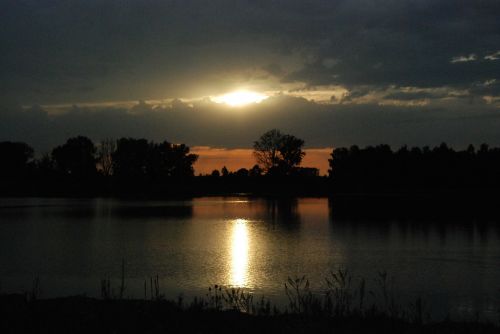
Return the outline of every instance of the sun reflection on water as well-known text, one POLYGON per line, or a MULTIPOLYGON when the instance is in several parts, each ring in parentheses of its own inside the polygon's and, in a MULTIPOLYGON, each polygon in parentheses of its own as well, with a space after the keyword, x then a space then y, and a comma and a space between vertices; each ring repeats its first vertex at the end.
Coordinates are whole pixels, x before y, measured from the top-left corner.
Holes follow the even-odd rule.
POLYGON ((247 223, 249 222, 244 219, 237 219, 233 221, 231 241, 231 273, 230 282, 232 286, 243 287, 247 286, 248 281, 249 253, 249 236, 247 223))

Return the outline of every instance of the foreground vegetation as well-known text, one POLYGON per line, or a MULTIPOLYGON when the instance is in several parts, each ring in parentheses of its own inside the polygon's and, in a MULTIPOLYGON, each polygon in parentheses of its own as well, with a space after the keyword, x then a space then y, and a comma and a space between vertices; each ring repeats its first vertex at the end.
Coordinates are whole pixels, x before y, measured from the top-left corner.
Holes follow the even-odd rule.
POLYGON ((160 292, 158 276, 144 282, 144 299, 125 299, 125 281, 123 276, 116 290, 109 279, 101 280, 101 299, 80 296, 51 299, 39 299, 39 281, 35 280, 32 292, 24 294, 0 294, 0 313, 3 319, 0 323, 0 330, 4 333, 128 333, 144 332, 149 333, 174 332, 191 333, 253 333, 257 332, 276 333, 361 333, 365 332, 376 333, 498 333, 500 329, 496 324, 478 321, 430 320, 425 302, 419 299, 405 307, 397 303, 386 273, 379 273, 377 281, 378 291, 368 291, 364 279, 354 279, 347 270, 339 269, 325 279, 326 287, 321 293, 313 292, 306 277, 289 278, 284 286, 289 305, 283 308, 274 307, 269 300, 263 297, 255 301, 252 294, 240 288, 227 288, 215 285, 209 288, 205 296, 195 298, 187 304, 181 296, 176 300, 168 300, 160 292), (367 297, 376 294, 377 302, 368 303, 367 297))

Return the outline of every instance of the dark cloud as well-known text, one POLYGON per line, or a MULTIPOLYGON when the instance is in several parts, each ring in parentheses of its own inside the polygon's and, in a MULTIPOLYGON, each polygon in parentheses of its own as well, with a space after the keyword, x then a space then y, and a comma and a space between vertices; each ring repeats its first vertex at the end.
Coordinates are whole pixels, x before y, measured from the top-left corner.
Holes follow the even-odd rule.
POLYGON ((0 56, 0 103, 5 106, 0 112, 0 136, 4 139, 22 139, 46 149, 73 135, 86 134, 97 140, 104 137, 135 136, 186 142, 191 145, 248 146, 258 134, 272 127, 278 127, 304 137, 309 144, 318 146, 356 143, 433 144, 444 140, 457 144, 485 141, 498 144, 496 113, 499 105, 500 45, 500 4, 498 0, 465 1, 447 0, 311 0, 240 0, 167 0, 163 1, 147 0, 0 0, 0 38, 2 45, 0 56), (132 100, 159 100, 178 97, 194 99, 219 94, 242 87, 255 87, 259 90, 292 93, 309 92, 319 87, 344 87, 347 92, 328 101, 342 104, 322 105, 301 99, 279 96, 240 112, 216 105, 208 101, 192 104, 179 100, 166 107, 144 102, 130 109, 114 107, 96 108, 75 107, 60 116, 49 115, 39 107, 26 111, 11 105, 56 104, 76 104, 132 100), (393 100, 403 102, 419 99, 440 100, 426 107, 380 106, 393 100))
POLYGON ((285 72, 280 65, 275 63, 271 63, 262 67, 263 70, 272 75, 279 77, 283 76, 285 72))
POLYGON ((177 101, 170 105, 158 108, 142 101, 131 108, 86 108, 74 106, 64 113, 57 115, 49 115, 38 107, 23 111, 0 108, 0 140, 15 140, 26 141, 40 152, 46 151, 70 137, 80 134, 88 136, 97 142, 103 138, 136 137, 186 143, 191 146, 250 147, 258 136, 271 128, 279 128, 286 132, 292 133, 304 139, 308 147, 346 146, 354 143, 362 145, 386 143, 396 146, 404 145, 436 145, 444 141, 461 148, 469 143, 477 144, 488 142, 493 145, 500 145, 500 113, 493 108, 483 107, 482 112, 463 111, 459 112, 439 109, 369 105, 321 105, 298 98, 278 96, 258 104, 235 110, 212 102, 200 102, 191 107, 177 101))
POLYGON ((493 73, 500 73, 500 63, 486 62, 484 56, 497 49, 500 41, 500 22, 497 18, 500 11, 500 4, 496 1, 465 2, 447 1, 369 1, 344 1, 335 11, 331 11, 331 23, 325 23, 323 33, 310 36, 318 45, 314 61, 287 76, 286 81, 304 81, 311 84, 337 83, 349 86, 364 85, 384 86, 389 85, 427 87, 448 86, 468 86, 474 81, 487 79, 493 73), (452 58, 473 54, 478 54, 477 61, 458 63, 451 63, 452 58), (326 69, 322 61, 330 56, 338 60, 338 65, 326 69), (323 43, 318 43, 318 37, 323 37, 323 43))
POLYGON ((393 85, 426 87, 447 86, 466 86, 474 82, 490 79, 492 73, 500 73, 500 61, 492 61, 500 44, 500 3, 495 0, 457 2, 453 0, 388 0, 372 1, 364 0, 310 1, 287 0, 267 1, 240 1, 218 0, 209 2, 190 0, 151 1, 61 0, 2 1, 0 14, 2 49, 0 78, 3 83, 0 97, 14 97, 20 103, 44 103, 171 97, 206 93, 213 89, 226 89, 235 83, 227 78, 232 74, 251 69, 262 68, 286 82, 300 81, 311 85, 340 84, 351 87, 359 85, 393 85), (454 63, 450 60, 471 55, 478 55, 474 61, 454 63), (287 66, 279 62, 296 54, 294 66, 287 66))

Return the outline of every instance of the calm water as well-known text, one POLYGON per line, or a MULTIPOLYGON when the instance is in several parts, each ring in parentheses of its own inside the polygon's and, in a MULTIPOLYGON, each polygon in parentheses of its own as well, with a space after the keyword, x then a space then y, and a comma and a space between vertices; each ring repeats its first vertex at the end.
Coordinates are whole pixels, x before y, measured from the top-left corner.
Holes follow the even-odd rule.
POLYGON ((124 201, 109 199, 0 199, 0 288, 2 292, 30 290, 34 277, 40 277, 42 297, 78 294, 100 296, 100 279, 110 277, 117 287, 122 259, 125 259, 126 293, 132 297, 142 297, 144 280, 159 274, 161 290, 170 298, 176 298, 181 292, 185 296, 204 295, 209 285, 216 284, 244 287, 282 303, 284 294, 283 284, 289 276, 307 275, 318 292, 324 285, 324 278, 333 269, 343 266, 349 269, 355 277, 365 276, 370 289, 376 290, 377 271, 385 270, 392 277, 397 298, 403 304, 420 297, 427 301, 427 308, 434 317, 443 316, 445 310, 455 316, 473 317, 477 310, 483 318, 495 319, 500 315, 500 225, 492 222, 466 222, 398 221, 368 221, 336 219, 327 199, 301 199, 289 201, 235 198, 201 198, 188 201, 124 201))

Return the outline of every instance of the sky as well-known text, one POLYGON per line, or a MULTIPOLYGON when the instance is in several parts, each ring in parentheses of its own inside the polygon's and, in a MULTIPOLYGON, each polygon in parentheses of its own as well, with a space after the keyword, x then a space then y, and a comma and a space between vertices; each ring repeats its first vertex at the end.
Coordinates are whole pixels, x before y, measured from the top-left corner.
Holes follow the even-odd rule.
POLYGON ((72 136, 85 135, 97 142, 105 138, 138 137, 187 144, 200 154, 199 171, 215 161, 225 164, 235 163, 243 151, 242 165, 247 166, 252 143, 265 131, 276 128, 304 139, 311 156, 307 165, 323 164, 331 148, 352 145, 433 146, 445 142, 457 148, 484 143, 500 146, 500 2, 496 0, 275 0, 197 0, 160 1, 156 0, 0 0, 0 140, 25 141, 40 152, 47 151, 72 136), (266 97, 259 102, 233 107, 219 97, 235 91, 252 92, 266 97))

